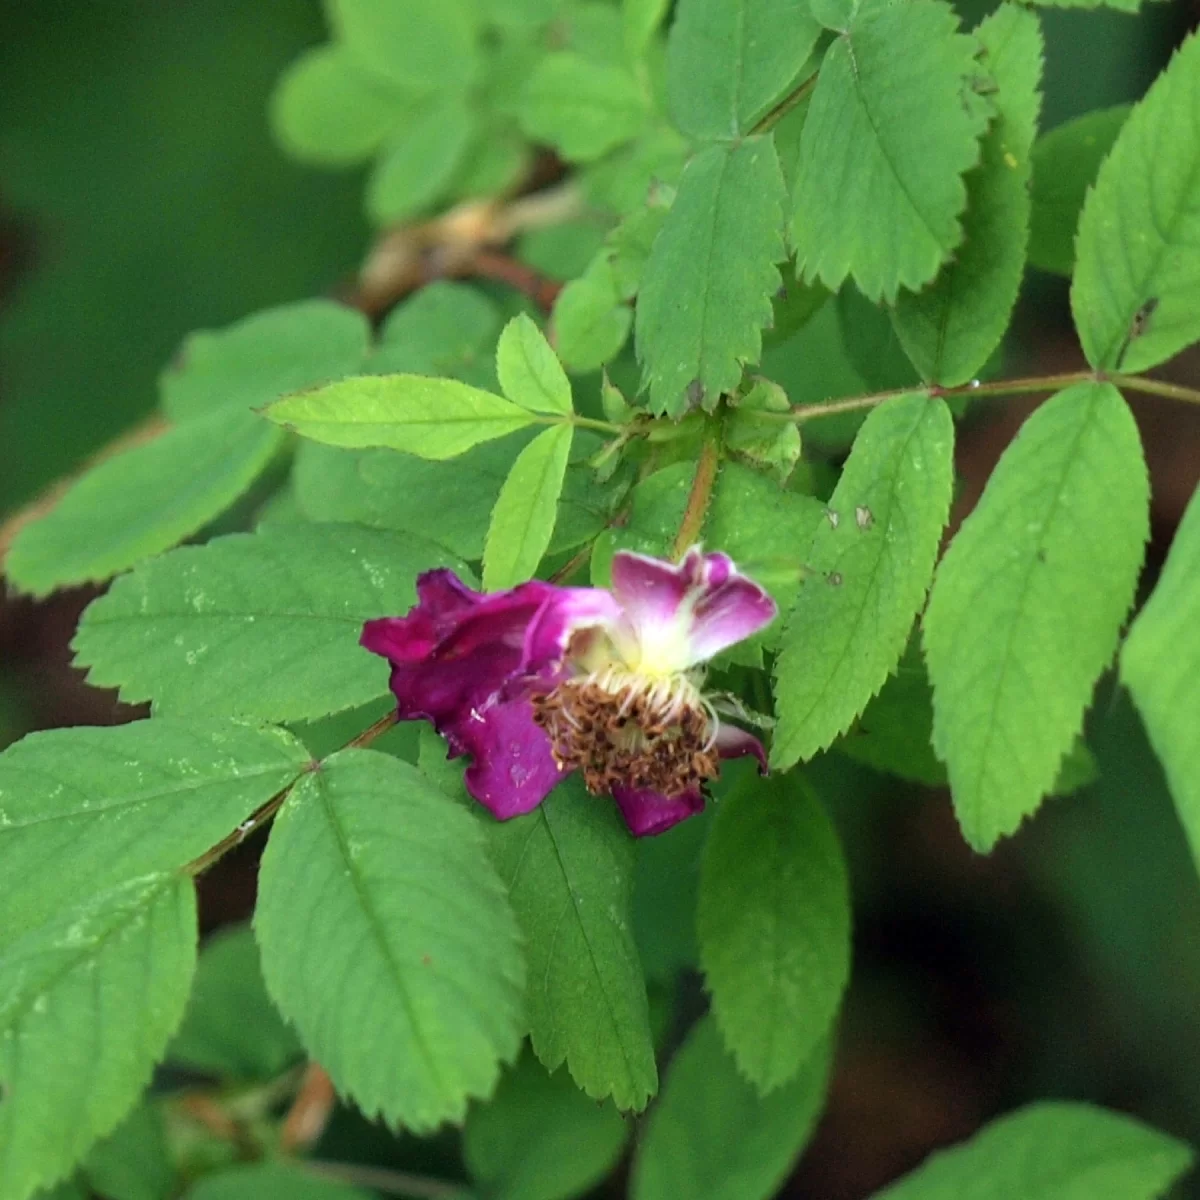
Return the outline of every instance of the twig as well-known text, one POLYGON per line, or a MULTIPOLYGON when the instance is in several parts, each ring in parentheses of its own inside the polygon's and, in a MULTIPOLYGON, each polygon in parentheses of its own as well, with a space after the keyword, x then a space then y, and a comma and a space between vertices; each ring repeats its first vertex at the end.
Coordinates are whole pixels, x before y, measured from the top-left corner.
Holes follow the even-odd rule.
POLYGON ((325 1178, 380 1191, 412 1200, 444 1200, 462 1193, 462 1185, 430 1177, 390 1169, 359 1164, 337 1163, 320 1160, 307 1160, 298 1164, 311 1173, 325 1178))
POLYGON ((678 561, 699 538, 710 502, 718 471, 720 454, 719 441, 715 435, 710 435, 703 444, 684 511, 672 549, 672 558, 678 561))
POLYGON ((312 1061, 306 1069, 299 1088, 285 1118, 280 1135, 280 1149, 285 1152, 293 1152, 311 1147, 322 1136, 336 1105, 336 1091, 328 1073, 318 1064, 312 1061))

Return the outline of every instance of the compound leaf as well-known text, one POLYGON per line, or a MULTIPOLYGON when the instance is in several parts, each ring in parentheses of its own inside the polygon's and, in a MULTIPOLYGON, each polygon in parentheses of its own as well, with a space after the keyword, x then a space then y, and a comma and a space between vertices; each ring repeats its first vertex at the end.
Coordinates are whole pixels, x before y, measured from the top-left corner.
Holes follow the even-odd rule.
POLYGON ((1096 679, 1113 656, 1122 622, 1132 602, 1148 533, 1149 501, 1147 473, 1133 417, 1116 389, 1107 383, 1082 383, 1059 393, 1029 418, 996 467, 977 506, 963 524, 939 567, 925 620, 924 646, 934 691, 934 748, 948 768, 955 809, 966 840, 984 853, 1031 814, 1054 785, 1059 766, 1075 740, 1096 679))
POLYGON ((779 722, 771 758, 784 768, 828 746, 861 713, 899 661, 931 577, 941 536, 949 513, 953 475, 953 422, 945 402, 916 394, 893 399, 873 411, 864 423, 805 559, 807 574, 785 627, 775 676, 779 722))
POLYGON ((1088 361, 1096 368, 1134 372, 1158 365, 1200 337, 1200 36, 1191 35, 1141 101, 1133 109, 1103 163, 1085 203, 1079 225, 1076 268, 1071 295, 1075 323, 1088 361))
POLYGON ((333 755, 298 785, 277 820, 261 866, 255 928, 261 946, 264 977, 273 999, 338 1087, 369 1115, 421 1132, 464 1117, 469 1098, 489 1095, 498 1080, 501 1063, 516 1058, 522 1031, 521 997, 524 975, 517 925, 488 857, 481 829, 472 816, 407 763, 377 751, 349 750, 333 755))
POLYGON ((984 106, 966 103, 965 93, 977 69, 975 41, 958 32, 958 19, 949 5, 937 0, 915 0, 899 7, 864 6, 830 49, 823 63, 800 140, 800 163, 790 230, 799 269, 806 283, 818 279, 833 291, 850 275, 868 298, 894 300, 900 287, 915 290, 929 281, 963 238, 960 218, 968 200, 962 175, 980 160, 979 138, 987 124, 984 106))
POLYGON ((812 1057, 838 1011, 850 970, 850 901, 848 879, 837 835, 812 790, 794 773, 769 780, 748 779, 721 803, 705 850, 697 916, 701 958, 717 1024, 743 1075, 763 1094, 773 1091, 795 1076, 812 1057))
POLYGON ((761 329, 772 320, 772 296, 781 281, 776 265, 784 253, 782 234, 783 178, 771 139, 758 137, 732 145, 715 145, 700 151, 687 165, 672 207, 654 243, 642 277, 635 322, 636 342, 653 411, 678 416, 692 406, 714 407, 719 395, 738 386, 745 363, 757 361, 761 351, 761 329))
POLYGON ((982 162, 965 176, 968 199, 963 221, 964 238, 952 261, 944 266, 931 285, 919 293, 900 293, 893 314, 894 326, 908 356, 924 379, 953 387, 970 380, 1001 342, 1015 304, 1023 274, 1029 233, 1031 153, 1037 127, 1043 42, 1037 15, 1013 3, 1006 3, 980 24, 976 34, 985 49, 983 65, 994 80, 996 116, 982 141, 982 162))
POLYGON ((387 691, 387 667, 357 644, 364 620, 404 612, 415 600, 416 574, 437 565, 465 569, 462 563, 436 546, 412 536, 346 526, 301 524, 269 526, 257 533, 229 535, 202 546, 181 548, 124 576, 86 610, 73 643, 77 663, 90 668, 89 681, 98 686, 120 686, 122 699, 134 703, 152 700, 158 713, 242 717, 282 722, 314 719, 369 702, 387 691))

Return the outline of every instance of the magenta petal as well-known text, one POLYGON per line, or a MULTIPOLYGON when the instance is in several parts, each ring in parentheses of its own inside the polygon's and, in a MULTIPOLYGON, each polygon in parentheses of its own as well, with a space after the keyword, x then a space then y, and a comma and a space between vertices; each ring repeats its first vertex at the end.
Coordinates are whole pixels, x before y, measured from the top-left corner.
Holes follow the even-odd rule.
POLYGON ((708 589, 697 601, 693 611, 690 644, 696 662, 712 658, 721 651, 753 635, 772 621, 777 614, 777 605, 766 591, 747 577, 733 572, 718 586, 708 589))
POLYGON ((532 675, 540 674, 549 666, 553 667, 561 661, 574 633, 589 628, 612 628, 620 621, 622 614, 620 605, 608 591, 595 588, 552 588, 529 625, 524 644, 523 672, 532 675))
POLYGON ((474 759, 465 774, 465 785, 470 794, 492 811, 497 818, 504 820, 529 812, 538 805, 563 777, 564 773, 553 758, 548 738, 534 722, 532 704, 525 696, 497 703, 481 713, 475 713, 458 722, 454 730, 454 743, 474 759))
POLYGON ((689 590, 697 582, 698 576, 694 573, 691 553, 685 561, 688 567, 628 551, 618 551, 613 557, 611 569, 612 590, 621 606, 635 625, 666 623, 675 617, 689 590))
POLYGON ((735 726, 722 723, 718 725, 715 745, 719 755, 723 759, 737 758, 752 755, 758 758, 760 774, 768 774, 767 758, 763 746, 757 737, 735 726))
POLYGON ((694 789, 675 796, 666 796, 656 791, 627 788, 613 788, 613 796, 630 831, 637 837, 651 836, 662 833, 686 818, 700 812, 704 806, 704 799, 699 789, 694 789))

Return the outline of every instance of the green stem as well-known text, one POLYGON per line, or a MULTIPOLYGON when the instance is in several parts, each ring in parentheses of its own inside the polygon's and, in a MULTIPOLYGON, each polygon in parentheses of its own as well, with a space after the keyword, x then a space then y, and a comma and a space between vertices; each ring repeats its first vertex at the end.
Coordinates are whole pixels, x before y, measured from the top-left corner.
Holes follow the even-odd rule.
MULTIPOLYGON (((183 868, 185 873, 194 877, 205 871, 227 853, 271 821, 280 809, 298 780, 293 780, 219 842, 183 868)), ((361 732, 345 744, 341 749, 354 749, 366 747, 398 722, 398 713, 393 710, 361 732)), ((320 764, 314 761, 308 769, 315 770, 320 764)))
POLYGON ((760 135, 770 131, 785 116, 805 100, 815 87, 819 72, 815 70, 806 80, 789 93, 754 124, 748 136, 760 135))
POLYGON ((964 396, 1002 396, 1054 391, 1082 382, 1108 382, 1126 390, 1169 398, 1185 402, 1200 404, 1200 390, 1137 375, 1112 374, 1101 371, 1079 371, 1013 379, 971 383, 948 388, 935 385, 893 389, 819 404, 797 406, 789 412, 776 414, 765 412, 756 415, 764 418, 803 423, 817 418, 872 408, 900 396, 916 394, 945 398, 964 396))
POLYGON ((714 433, 704 441, 684 511, 672 549, 672 558, 678 561, 699 538, 707 513, 718 471, 720 454, 720 440, 714 433))
POLYGON ((309 1160, 298 1163, 310 1173, 325 1178, 415 1200, 446 1200, 450 1197, 462 1194, 462 1186, 431 1177, 366 1165, 309 1160))
POLYGON ((562 424, 570 424, 576 427, 594 430, 613 435, 628 435, 629 431, 628 426, 620 425, 600 420, 585 417, 574 413, 562 414, 538 413, 535 419, 536 423, 555 425, 562 424))

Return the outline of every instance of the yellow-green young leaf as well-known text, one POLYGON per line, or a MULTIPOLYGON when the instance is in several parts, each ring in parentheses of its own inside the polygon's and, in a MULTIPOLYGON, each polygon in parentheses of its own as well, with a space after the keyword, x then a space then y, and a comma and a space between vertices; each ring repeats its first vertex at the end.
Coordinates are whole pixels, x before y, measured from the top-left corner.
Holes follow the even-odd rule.
POLYGON ((491 1200, 562 1200, 590 1192, 616 1165, 632 1129, 611 1104, 597 1105, 576 1087, 564 1069, 550 1076, 532 1055, 526 1054, 513 1069, 505 1073, 491 1101, 473 1108, 463 1130, 463 1154, 472 1179, 491 1200))
POLYGON ((267 995, 262 977, 258 947, 248 924, 225 928, 211 937, 202 948, 185 1016, 167 1052, 167 1060, 231 1081, 268 1083, 301 1057, 302 1050, 293 1028, 287 1025, 267 995))
POLYGON ((622 0, 622 12, 623 30, 626 53, 632 59, 640 58, 644 54, 665 16, 670 4, 670 0, 622 0))
POLYGON ((711 1016, 696 1024, 670 1064, 662 1098, 650 1115, 634 1160, 631 1200, 678 1200, 682 1197, 702 1197, 706 1200, 771 1200, 811 1136, 824 1104, 830 1059, 829 1044, 822 1044, 791 1083, 763 1098, 738 1073, 711 1016))
POLYGON ((1074 269, 1076 232, 1088 189, 1094 184, 1101 163, 1113 145, 1130 112, 1130 105, 1124 104, 1091 112, 1059 126, 1037 139, 1032 152, 1032 205, 1028 256, 1030 264, 1042 270, 1070 277, 1074 269))
POLYGON ((514 403, 535 412, 568 414, 572 412, 572 395, 570 383, 557 356, 538 327, 527 314, 522 313, 510 320, 500 335, 496 353, 496 366, 500 384, 505 396, 514 403))
POLYGON ((697 916, 701 961, 717 1024, 743 1075, 763 1094, 770 1093, 794 1077, 814 1054, 837 1014, 849 976, 851 917, 848 877, 837 835, 813 792, 796 773, 764 781, 751 776, 720 804, 704 857, 697 916))
POLYGON ((570 425, 553 426, 539 434, 519 455, 502 487, 493 512, 484 548, 482 578, 485 589, 492 591, 501 590, 533 577, 550 543, 571 449, 573 429, 570 425))
POLYGON ((182 1015, 195 963, 196 921, 194 888, 190 879, 169 875, 148 875, 91 896, 42 923, 25 926, 0 952, 0 1196, 26 1198, 39 1186, 61 1180, 97 1139, 112 1130, 135 1104, 182 1015))
POLYGON ((0 754, 0 878, 20 881, 20 886, 0 889, 0 945, 69 906, 134 877, 177 870, 196 859, 300 774, 310 762, 304 748, 285 731, 223 721, 154 719, 117 727, 79 727, 31 734, 0 754))
POLYGON ((532 423, 536 419, 529 411, 500 396, 451 379, 399 374, 357 377, 281 399, 264 410, 270 420, 312 440, 331 445, 355 448, 384 447, 431 459, 449 459, 480 443, 496 439, 532 423))
POLYGON ((526 1008, 532 1045, 540 1061, 552 1072, 565 1062, 572 1078, 592 1098, 611 1098, 621 1110, 642 1110, 658 1087, 644 978, 631 928, 633 843, 610 803, 588 795, 576 779, 560 785, 532 814, 486 825, 493 855, 505 882, 524 937, 529 981, 526 1008))
POLYGON ((745 364, 757 361, 761 351, 761 329, 772 320, 772 297, 781 280, 776 264, 784 255, 782 232, 783 178, 771 138, 755 137, 733 144, 711 146, 701 151, 688 163, 673 205, 656 240, 643 273, 636 311, 636 341, 653 412, 680 416, 690 407, 714 407, 720 395, 737 387, 745 364))
POLYGON ((302 524, 269 527, 254 534, 233 534, 196 547, 183 547, 124 576, 86 610, 73 643, 77 664, 90 667, 89 681, 98 686, 117 687, 127 703, 153 701, 156 713, 243 717, 279 722, 309 720, 363 704, 387 693, 387 666, 357 645, 362 625, 368 618, 402 614, 415 600, 415 576, 436 565, 464 570, 464 564, 435 545, 412 536, 347 526, 302 524))
POLYGON ((808 548, 799 547, 807 572, 782 636, 782 652, 776 664, 776 699, 779 722, 772 751, 773 764, 785 768, 827 746, 851 724, 882 686, 900 659, 930 581, 942 532, 948 517, 953 481, 953 422, 945 402, 916 394, 889 401, 873 411, 861 428, 823 520, 808 548))
POLYGON ((1044 45, 1037 15, 1010 0, 980 24, 976 34, 984 49, 983 66, 994 81, 996 115, 982 142, 982 163, 965 176, 968 200, 963 222, 964 241, 930 286, 918 293, 901 292, 893 312, 893 323, 906 352, 924 379, 954 387, 972 378, 1004 337, 1022 280, 1029 231, 1031 158, 1040 104, 1039 86, 1044 45))
POLYGON ((368 71, 409 90, 465 89, 470 83, 480 62, 474 6, 467 0, 405 0, 401 5, 392 0, 326 0, 327 15, 335 33, 350 55, 368 71))
POLYGON ((648 100, 637 80, 623 67, 592 61, 577 53, 565 51, 548 54, 535 69, 524 89, 518 114, 522 130, 532 139, 552 145, 567 162, 590 162, 637 136, 645 126, 650 112, 648 100))
POLYGON ((967 841, 981 853, 1012 832, 1053 787, 1061 763, 1077 736, 1095 681, 1114 655, 1120 628, 1132 602, 1148 533, 1148 479, 1134 420, 1119 393, 1109 384, 1083 383, 1059 393, 1030 417, 998 463, 974 512, 965 521, 939 567, 924 624, 924 646, 934 691, 934 747, 948 768, 955 809, 967 841))
POLYGON ((1080 1103, 1043 1102, 1026 1106, 988 1124, 969 1141, 932 1155, 921 1167, 874 1195, 876 1200, 1017 1200, 1157 1200, 1189 1168, 1194 1155, 1188 1146, 1125 1115, 1080 1103))
POLYGON ((369 216, 378 224, 396 223, 429 209, 447 190, 464 159, 465 153, 476 131, 476 119, 461 95, 435 97, 413 111, 403 125, 384 147, 368 182, 366 200, 369 216))
POLYGON ((369 349, 370 327, 363 315, 350 308, 325 300, 312 300, 265 310, 218 331, 200 331, 185 338, 174 361, 159 376, 163 409, 172 420, 185 421, 222 407, 256 408, 285 394, 332 381, 360 369, 369 349))
POLYGON ((690 137, 707 140, 735 138, 749 131, 754 119, 790 84, 815 45, 821 29, 804 4, 786 0, 680 0, 670 33, 667 55, 667 108, 676 126, 690 137))
POLYGON ((830 49, 822 65, 800 141, 800 160, 791 229, 799 270, 807 283, 817 279, 835 291, 849 275, 869 298, 894 300, 899 288, 916 289, 927 283, 962 240, 961 216, 968 200, 962 175, 980 160, 979 138, 987 123, 983 106, 965 103, 965 93, 978 70, 976 41, 958 32, 958 20, 950 6, 940 0, 914 0, 898 7, 864 6, 830 49))
POLYGON ((250 487, 271 461, 282 443, 280 433, 252 412, 223 411, 183 424, 144 444, 109 458, 84 475, 46 516, 26 526, 16 538, 3 564, 11 584, 35 595, 44 595, 58 588, 101 581, 179 543, 219 516, 250 487))
POLYGON ((1200 621, 1200 491, 1196 491, 1180 524, 1161 576, 1149 600, 1133 624, 1121 654, 1121 677, 1131 691, 1155 750, 1162 763, 1194 856, 1200 864, 1200 621))
POLYGON ((603 256, 594 261, 583 276, 567 284, 555 302, 552 318, 557 349, 563 361, 573 372, 582 373, 596 370, 616 356, 624 345, 632 326, 632 309, 621 301, 612 264, 603 256))
POLYGON ((464 1118, 469 1098, 489 1095, 499 1078, 500 1064, 515 1059, 522 1035, 521 995, 525 977, 518 930, 475 818, 408 764, 378 751, 352 750, 335 754, 296 788, 277 820, 261 866, 255 923, 268 990, 283 1013, 296 1027, 308 1052, 326 1068, 339 1091, 355 1101, 367 1115, 420 1132, 464 1118))
POLYGON ((362 70, 344 46, 336 43, 314 47, 290 64, 277 83, 270 102, 271 125, 277 142, 296 159, 317 166, 344 166, 366 161, 392 132, 410 119, 414 104, 412 93, 362 70))
POLYGON ((1097 368, 1141 371, 1166 360, 1200 337, 1200 119, 1200 35, 1191 35, 1141 101, 1135 105, 1102 166, 1085 203, 1079 226, 1076 267, 1071 296, 1075 323, 1088 361, 1097 368))

